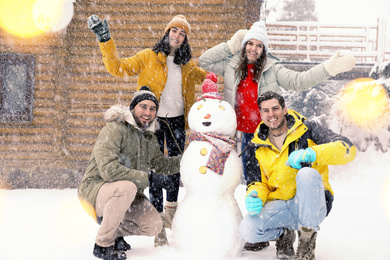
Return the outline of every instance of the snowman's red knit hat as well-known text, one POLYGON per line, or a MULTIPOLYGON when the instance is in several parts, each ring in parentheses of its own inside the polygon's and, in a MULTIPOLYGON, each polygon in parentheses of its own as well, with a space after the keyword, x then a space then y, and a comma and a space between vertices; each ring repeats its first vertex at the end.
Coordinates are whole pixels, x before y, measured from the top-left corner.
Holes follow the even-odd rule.
POLYGON ((214 73, 211 72, 207 74, 205 79, 202 85, 202 92, 203 94, 196 100, 198 101, 202 99, 208 98, 222 100, 222 96, 218 91, 218 87, 216 83, 217 81, 217 75, 214 73))

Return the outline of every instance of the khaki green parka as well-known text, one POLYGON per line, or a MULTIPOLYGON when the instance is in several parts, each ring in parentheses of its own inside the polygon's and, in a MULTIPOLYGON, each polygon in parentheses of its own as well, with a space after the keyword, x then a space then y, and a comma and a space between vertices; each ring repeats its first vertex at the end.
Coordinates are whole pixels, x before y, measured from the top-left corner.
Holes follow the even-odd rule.
POLYGON ((96 219, 95 206, 96 199, 99 189, 104 183, 125 180, 133 182, 138 187, 138 195, 144 196, 143 191, 148 185, 148 176, 152 171, 157 174, 162 174, 169 175, 179 172, 181 155, 173 157, 167 157, 160 151, 160 147, 154 132, 157 126, 155 121, 145 130, 141 130, 137 125, 128 107, 118 105, 112 107, 105 113, 104 118, 107 123, 102 129, 100 133, 93 149, 92 154, 85 173, 78 188, 78 196, 84 208, 92 217, 96 219))

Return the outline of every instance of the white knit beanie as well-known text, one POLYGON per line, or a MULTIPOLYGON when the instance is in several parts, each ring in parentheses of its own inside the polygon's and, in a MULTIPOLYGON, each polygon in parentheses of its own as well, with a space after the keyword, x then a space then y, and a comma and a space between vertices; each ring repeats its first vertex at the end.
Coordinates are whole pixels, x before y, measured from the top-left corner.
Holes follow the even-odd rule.
POLYGON ((264 49, 267 53, 268 51, 268 36, 266 32, 266 27, 264 23, 265 22, 255 22, 250 29, 246 34, 241 44, 241 50, 247 42, 252 39, 255 39, 260 41, 263 43, 264 49))

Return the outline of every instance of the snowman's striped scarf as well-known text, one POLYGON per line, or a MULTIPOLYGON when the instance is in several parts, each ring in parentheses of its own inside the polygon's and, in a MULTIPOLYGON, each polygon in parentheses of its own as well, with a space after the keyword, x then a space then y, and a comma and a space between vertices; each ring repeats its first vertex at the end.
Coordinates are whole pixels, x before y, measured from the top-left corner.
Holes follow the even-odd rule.
POLYGON ((206 133, 196 132, 189 135, 189 141, 208 141, 213 145, 213 149, 211 150, 209 158, 206 167, 215 172, 222 175, 224 170, 226 160, 231 152, 234 148, 235 141, 232 140, 227 137, 211 133, 206 133))

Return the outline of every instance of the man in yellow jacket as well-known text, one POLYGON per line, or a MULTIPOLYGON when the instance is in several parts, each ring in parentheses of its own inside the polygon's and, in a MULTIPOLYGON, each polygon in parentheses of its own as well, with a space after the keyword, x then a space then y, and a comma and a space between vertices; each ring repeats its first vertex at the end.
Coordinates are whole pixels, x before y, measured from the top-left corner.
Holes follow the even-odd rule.
POLYGON ((283 97, 273 91, 268 91, 259 96, 258 100, 262 121, 257 128, 248 148, 251 155, 248 165, 248 184, 245 204, 249 214, 244 217, 240 226, 241 235, 247 242, 257 243, 276 239, 277 257, 281 259, 315 259, 315 242, 319 226, 331 210, 333 199, 333 192, 328 180, 328 165, 342 165, 350 162, 355 158, 356 149, 348 138, 341 136, 313 121, 308 120, 298 113, 292 110, 288 110, 283 97), (299 240, 297 252, 294 252, 293 243, 295 239, 294 230, 298 230, 299 240))

